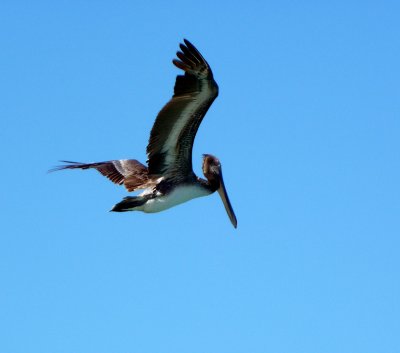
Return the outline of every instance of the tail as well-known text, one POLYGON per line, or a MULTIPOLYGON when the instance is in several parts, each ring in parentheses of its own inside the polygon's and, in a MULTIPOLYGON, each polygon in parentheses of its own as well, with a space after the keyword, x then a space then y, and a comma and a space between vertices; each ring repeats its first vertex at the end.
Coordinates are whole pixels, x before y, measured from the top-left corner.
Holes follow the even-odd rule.
POLYGON ((148 197, 139 196, 135 196, 131 197, 127 196, 129 197, 126 197, 120 202, 115 205, 114 206, 110 211, 111 212, 119 212, 134 211, 136 208, 141 206, 145 204, 149 199, 148 197))

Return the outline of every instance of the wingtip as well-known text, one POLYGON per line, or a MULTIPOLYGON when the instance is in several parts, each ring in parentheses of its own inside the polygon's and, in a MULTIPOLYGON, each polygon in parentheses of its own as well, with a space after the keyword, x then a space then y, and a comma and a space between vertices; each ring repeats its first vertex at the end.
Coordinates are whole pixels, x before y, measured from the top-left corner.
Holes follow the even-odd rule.
POLYGON ((79 162, 78 162, 62 160, 59 160, 60 163, 64 163, 66 164, 56 166, 48 170, 47 173, 50 173, 67 169, 73 169, 74 166, 77 166, 83 164, 79 162))
POLYGON ((190 68, 186 65, 181 61, 176 59, 173 59, 172 62, 176 67, 184 71, 186 71, 190 68))

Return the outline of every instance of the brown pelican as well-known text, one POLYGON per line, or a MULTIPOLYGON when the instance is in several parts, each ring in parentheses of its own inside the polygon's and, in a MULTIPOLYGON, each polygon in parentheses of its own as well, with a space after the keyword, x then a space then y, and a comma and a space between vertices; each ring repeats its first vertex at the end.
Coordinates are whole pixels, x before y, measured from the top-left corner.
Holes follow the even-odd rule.
POLYGON ((132 211, 142 211, 148 213, 159 212, 197 197, 206 196, 218 191, 231 222, 236 229, 237 220, 225 189, 220 161, 214 156, 209 154, 204 154, 202 169, 206 180, 198 177, 194 173, 192 167, 192 150, 195 136, 203 118, 218 94, 218 86, 214 79, 210 66, 197 49, 186 38, 176 55, 181 60, 174 59, 172 64, 184 71, 184 75, 177 75, 175 84, 173 97, 158 114, 151 132, 147 150, 147 167, 138 161, 133 159, 123 160, 116 160, 94 163, 82 163, 66 161, 61 162, 68 163, 52 170, 75 169, 95 169, 114 183, 125 186, 129 192, 144 189, 142 193, 136 196, 126 197, 114 206, 111 211, 119 212, 132 211))

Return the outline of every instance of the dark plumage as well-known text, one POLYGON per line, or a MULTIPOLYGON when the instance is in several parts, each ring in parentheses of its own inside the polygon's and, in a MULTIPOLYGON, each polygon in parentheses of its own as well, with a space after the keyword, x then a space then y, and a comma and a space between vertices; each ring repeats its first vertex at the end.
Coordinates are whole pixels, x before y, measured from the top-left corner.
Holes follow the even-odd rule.
POLYGON ((53 171, 67 169, 95 169, 114 183, 125 186, 130 191, 145 189, 140 195, 132 197, 126 197, 111 210, 118 212, 136 210, 153 213, 161 211, 196 197, 205 196, 217 191, 219 192, 232 224, 236 227, 237 221, 226 192, 222 176, 221 164, 217 158, 211 155, 204 155, 203 164, 203 172, 207 180, 198 178, 193 172, 192 163, 192 152, 194 140, 199 127, 206 113, 218 94, 218 86, 215 81, 210 66, 200 53, 186 38, 177 53, 178 59, 172 60, 175 66, 184 71, 184 75, 178 75, 175 83, 173 96, 158 114, 150 134, 149 142, 147 147, 148 167, 136 160, 116 160, 94 163, 83 163, 64 161, 64 165, 54 168, 53 171))

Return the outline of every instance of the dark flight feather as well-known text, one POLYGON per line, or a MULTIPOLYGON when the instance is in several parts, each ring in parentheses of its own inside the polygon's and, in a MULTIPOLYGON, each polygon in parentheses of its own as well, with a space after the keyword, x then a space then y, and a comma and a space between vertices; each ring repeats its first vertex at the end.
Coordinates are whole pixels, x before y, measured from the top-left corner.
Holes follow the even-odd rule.
POLYGON ((186 74, 177 76, 174 89, 174 94, 172 98, 159 113, 153 126, 147 148, 149 175, 162 175, 179 180, 194 176, 192 168, 192 148, 198 128, 207 111, 218 94, 218 87, 213 78, 213 74, 207 62, 193 45, 186 39, 180 46, 181 51, 176 54, 180 60, 174 59, 172 63, 186 74))

